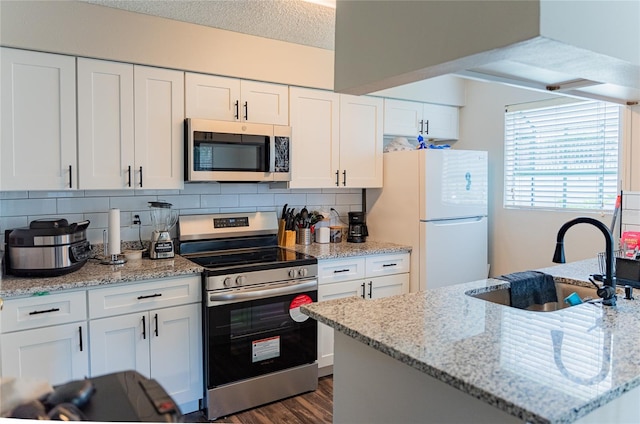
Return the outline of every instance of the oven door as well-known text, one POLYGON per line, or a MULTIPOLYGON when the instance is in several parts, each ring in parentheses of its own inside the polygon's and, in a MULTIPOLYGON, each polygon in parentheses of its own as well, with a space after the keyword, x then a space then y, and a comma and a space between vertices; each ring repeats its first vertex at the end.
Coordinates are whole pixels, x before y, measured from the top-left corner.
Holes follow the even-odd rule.
POLYGON ((205 367, 207 375, 207 387, 212 388, 234 382, 314 362, 317 358, 317 322, 303 314, 299 310, 300 305, 317 301, 317 279, 307 280, 256 286, 247 289, 214 291, 207 292, 207 304, 205 310, 205 367))

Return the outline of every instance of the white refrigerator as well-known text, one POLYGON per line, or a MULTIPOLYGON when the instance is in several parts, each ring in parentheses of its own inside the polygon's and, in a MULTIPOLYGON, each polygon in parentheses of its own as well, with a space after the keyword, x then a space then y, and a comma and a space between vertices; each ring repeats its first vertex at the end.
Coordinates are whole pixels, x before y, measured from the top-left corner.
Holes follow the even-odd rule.
POLYGON ((367 189, 367 224, 370 240, 385 241, 412 246, 410 288, 411 292, 488 278, 488 228, 487 224, 488 204, 488 153, 484 151, 474 151, 447 149, 424 149, 422 150, 389 152, 384 154, 383 189, 367 189))

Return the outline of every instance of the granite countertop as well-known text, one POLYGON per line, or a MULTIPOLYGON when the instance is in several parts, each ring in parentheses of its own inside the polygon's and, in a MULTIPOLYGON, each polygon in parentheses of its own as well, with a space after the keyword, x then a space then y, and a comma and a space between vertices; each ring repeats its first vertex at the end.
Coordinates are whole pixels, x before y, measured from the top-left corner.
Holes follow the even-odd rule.
MULTIPOLYGON (((527 422, 536 423, 544 422, 561 423, 572 422, 630 390, 640 385, 640 348, 637 341, 640 334, 640 300, 624 300, 619 294, 616 308, 587 303, 553 312, 531 312, 496 304, 467 296, 466 292, 473 290, 481 291, 492 286, 510 284, 501 280, 488 279, 437 289, 374 300, 364 300, 356 296, 302 306, 302 311, 321 322, 387 355, 527 422)), ((563 281, 585 285, 589 274, 599 272, 596 259, 542 269, 563 281)))
MULTIPOLYGON (((120 283, 201 273, 204 268, 179 255, 171 259, 165 259, 153 260, 146 258, 116 266, 102 265, 98 259, 91 259, 79 270, 59 277, 43 278, 24 278, 6 275, 0 279, 0 297, 7 298, 31 295, 35 293, 92 287, 109 284, 120 283)), ((409 252, 412 248, 390 243, 368 241, 364 243, 341 243, 297 245, 287 248, 322 259, 329 259, 354 256, 402 252, 409 252)))
POLYGON ((321 244, 315 243, 308 245, 297 245, 286 248, 302 253, 307 254, 315 257, 319 260, 343 258, 346 257, 372 255, 378 254, 401 253, 411 252, 411 247, 397 244, 377 241, 367 241, 362 243, 350 243, 346 242, 321 244))
POLYGON ((5 299, 18 296, 32 295, 36 293, 92 287, 110 284, 195 274, 200 274, 204 268, 176 254, 174 258, 153 260, 146 258, 138 260, 129 261, 122 265, 102 265, 98 259, 89 259, 83 267, 76 271, 62 276, 45 278, 28 278, 5 275, 0 280, 0 296, 5 299))

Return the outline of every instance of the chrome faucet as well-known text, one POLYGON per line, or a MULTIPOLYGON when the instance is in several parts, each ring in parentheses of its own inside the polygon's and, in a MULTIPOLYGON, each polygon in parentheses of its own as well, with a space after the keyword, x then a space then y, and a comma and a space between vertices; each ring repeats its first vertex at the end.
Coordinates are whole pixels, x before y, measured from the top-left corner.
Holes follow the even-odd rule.
POLYGON ((602 304, 609 306, 616 306, 616 281, 614 273, 614 262, 613 247, 614 241, 611 233, 604 223, 593 218, 587 217, 578 217, 562 225, 558 232, 555 252, 553 258, 553 262, 558 263, 565 263, 564 248, 564 236, 568 229, 577 224, 584 223, 591 224, 600 230, 605 237, 606 247, 605 256, 606 254, 605 274, 602 287, 598 286, 592 279, 591 282, 597 287, 597 295, 603 299, 602 304))

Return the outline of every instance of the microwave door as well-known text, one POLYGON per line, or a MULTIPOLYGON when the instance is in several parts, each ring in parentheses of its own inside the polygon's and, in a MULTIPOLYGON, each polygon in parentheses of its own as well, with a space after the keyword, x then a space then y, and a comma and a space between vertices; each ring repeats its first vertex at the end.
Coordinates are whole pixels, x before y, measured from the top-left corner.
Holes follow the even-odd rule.
POLYGON ((274 159, 273 126, 258 124, 241 124, 230 122, 219 123, 214 121, 187 119, 186 168, 186 181, 251 182, 262 182, 273 181, 272 174, 274 159))

